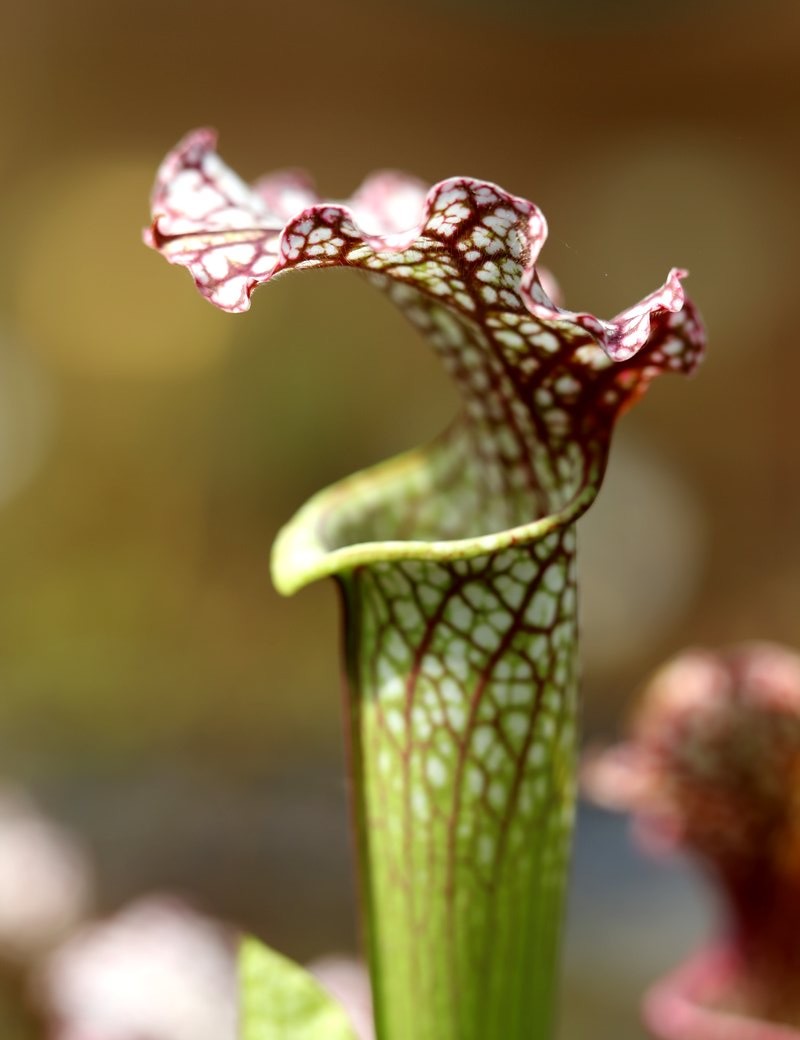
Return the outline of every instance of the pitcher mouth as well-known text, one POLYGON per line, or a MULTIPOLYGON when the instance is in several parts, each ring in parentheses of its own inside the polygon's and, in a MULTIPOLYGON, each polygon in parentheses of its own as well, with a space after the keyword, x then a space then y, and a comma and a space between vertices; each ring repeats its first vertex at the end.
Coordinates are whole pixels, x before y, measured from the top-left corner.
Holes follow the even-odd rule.
POLYGON ((278 533, 271 554, 271 572, 274 585, 281 594, 288 595, 323 577, 335 577, 362 566, 398 560, 424 560, 449 564, 495 553, 534 542, 576 521, 591 504, 598 493, 604 459, 599 461, 595 479, 582 484, 577 492, 563 507, 545 515, 501 529, 462 537, 415 537, 412 530, 408 537, 364 538, 370 525, 366 518, 385 510, 387 498, 416 481, 425 482, 430 460, 425 449, 415 449, 347 477, 313 495, 278 533))

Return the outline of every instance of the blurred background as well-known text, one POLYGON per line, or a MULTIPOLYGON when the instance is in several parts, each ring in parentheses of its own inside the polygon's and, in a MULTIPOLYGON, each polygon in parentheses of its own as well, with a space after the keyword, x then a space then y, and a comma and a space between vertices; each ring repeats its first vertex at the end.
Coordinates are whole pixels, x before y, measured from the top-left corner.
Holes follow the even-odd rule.
MULTIPOLYGON (((671 265, 684 265, 710 331, 709 359, 693 381, 665 378, 621 425, 602 497, 582 526, 586 741, 610 739, 644 674, 679 647, 758 637, 800 644, 800 480, 797 451, 796 257, 800 11, 797 1, 531 0, 301 3, 140 0, 136 3, 5 1, 0 51, 0 771, 85 842, 95 862, 100 912, 153 888, 179 891, 208 912, 246 926, 297 959, 356 945, 340 723, 337 610, 332 588, 322 585, 284 602, 268 583, 268 551, 277 530, 310 493, 350 471, 431 437, 452 414, 453 395, 431 356, 389 304, 351 272, 310 272, 258 292, 249 316, 225 317, 200 300, 187 277, 139 244, 152 177, 164 153, 194 125, 216 125, 224 158, 247 178, 276 167, 305 166, 327 196, 344 197, 371 169, 396 166, 433 182, 456 173, 484 177, 539 203, 552 229, 544 254, 571 306, 610 316, 659 285, 671 265)), ((561 1029, 564 1040, 641 1037, 635 1004, 641 986, 677 961, 707 928, 713 911, 690 870, 646 864, 629 846, 624 822, 587 810, 580 816, 561 1029)))

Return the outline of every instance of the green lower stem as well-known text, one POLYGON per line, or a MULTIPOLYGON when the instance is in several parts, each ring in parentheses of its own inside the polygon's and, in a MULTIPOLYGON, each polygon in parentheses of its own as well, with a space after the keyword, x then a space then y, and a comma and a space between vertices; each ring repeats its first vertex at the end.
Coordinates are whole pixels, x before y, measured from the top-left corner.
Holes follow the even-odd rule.
POLYGON ((372 564, 341 577, 346 609, 346 644, 350 692, 355 805, 365 921, 379 1040, 550 1040, 564 893, 574 804, 574 758, 576 695, 576 639, 573 529, 568 527, 527 546, 456 562, 398 561, 372 564))

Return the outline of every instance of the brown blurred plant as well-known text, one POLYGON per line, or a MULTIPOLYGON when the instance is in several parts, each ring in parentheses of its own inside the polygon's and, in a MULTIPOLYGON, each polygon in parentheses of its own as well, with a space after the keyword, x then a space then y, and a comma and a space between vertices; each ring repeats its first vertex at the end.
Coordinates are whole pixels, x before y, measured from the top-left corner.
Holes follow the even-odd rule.
POLYGON ((800 656, 775 644, 751 643, 716 652, 690 649, 661 668, 644 688, 627 742, 589 758, 584 769, 585 788, 596 803, 633 813, 637 836, 652 850, 681 849, 698 860, 722 894, 727 917, 721 938, 648 991, 642 1008, 652 1034, 665 1040, 798 1040, 800 1030, 800 656))

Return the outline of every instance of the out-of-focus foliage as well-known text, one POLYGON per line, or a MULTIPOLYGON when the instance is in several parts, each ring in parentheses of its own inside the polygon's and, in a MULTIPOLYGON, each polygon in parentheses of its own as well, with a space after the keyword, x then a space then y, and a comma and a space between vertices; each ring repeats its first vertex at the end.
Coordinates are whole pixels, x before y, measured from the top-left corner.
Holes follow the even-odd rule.
POLYGON ((240 970, 242 990, 241 1040, 316 1040, 357 1040, 345 1012, 306 970, 252 938, 243 941, 240 953, 240 970))

